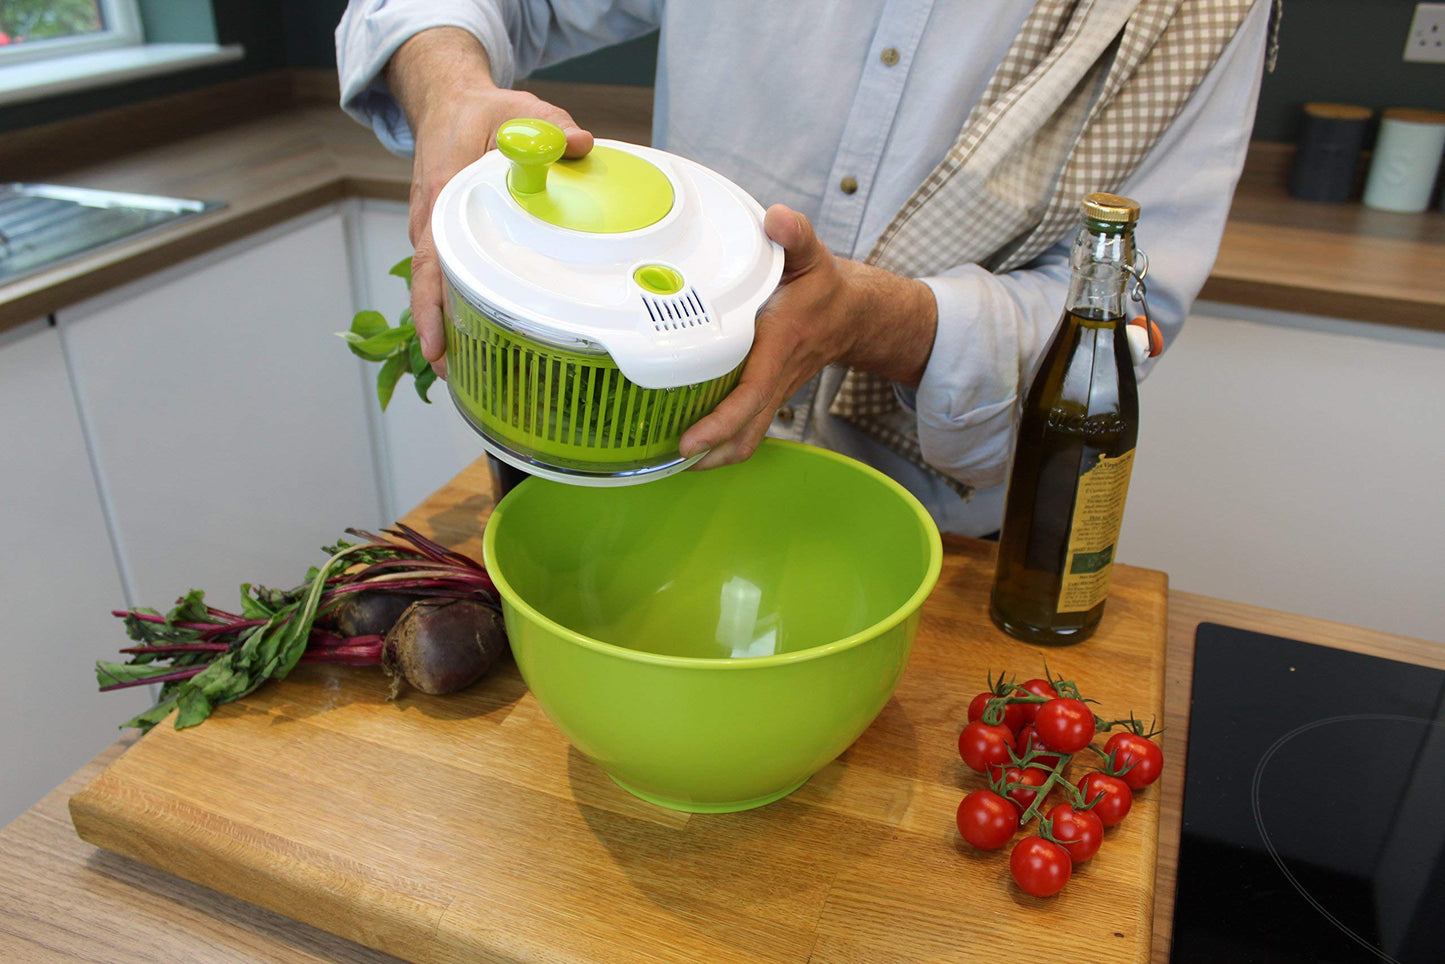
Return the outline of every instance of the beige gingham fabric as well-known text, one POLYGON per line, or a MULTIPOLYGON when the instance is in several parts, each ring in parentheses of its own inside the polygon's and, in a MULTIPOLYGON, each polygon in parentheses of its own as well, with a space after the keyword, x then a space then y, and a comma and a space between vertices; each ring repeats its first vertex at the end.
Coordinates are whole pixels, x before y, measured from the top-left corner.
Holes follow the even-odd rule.
MULTIPOLYGON (((1081 198, 1093 191, 1116 191, 1162 135, 1231 40, 1255 0, 1038 0, 946 157, 901 208, 865 260, 909 278, 932 275, 959 264, 977 263, 997 273, 1025 265, 1075 229, 1081 198)), ((891 380, 852 369, 829 408, 917 465, 929 469, 919 448, 915 417, 901 408, 891 380)), ((967 487, 939 473, 955 489, 966 495, 967 487)), ((1280 0, 1273 0, 1276 21, 1280 0)))

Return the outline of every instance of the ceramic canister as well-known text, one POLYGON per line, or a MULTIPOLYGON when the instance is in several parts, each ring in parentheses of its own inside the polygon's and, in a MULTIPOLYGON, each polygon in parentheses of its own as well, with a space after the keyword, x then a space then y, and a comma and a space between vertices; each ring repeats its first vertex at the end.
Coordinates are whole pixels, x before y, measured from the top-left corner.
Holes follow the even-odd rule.
POLYGON ((1445 148, 1445 112, 1404 108, 1392 108, 1384 111, 1363 199, 1365 205, 1382 210, 1414 213, 1426 210, 1445 148))

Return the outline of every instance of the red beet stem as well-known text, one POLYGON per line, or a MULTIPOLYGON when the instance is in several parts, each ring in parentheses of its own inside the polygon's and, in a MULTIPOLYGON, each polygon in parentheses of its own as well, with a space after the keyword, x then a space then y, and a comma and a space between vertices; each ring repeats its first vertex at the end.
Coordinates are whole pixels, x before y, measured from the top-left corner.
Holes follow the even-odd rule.
POLYGON ((458 589, 467 587, 492 593, 493 588, 490 582, 469 573, 451 573, 444 575, 400 571, 380 575, 363 582, 352 583, 327 590, 323 598, 329 601, 345 595, 382 588, 388 591, 423 590, 429 594, 432 589, 458 589))
POLYGON ((231 648, 229 644, 221 643, 203 643, 176 644, 146 645, 125 648, 118 651, 129 654, 166 653, 209 652, 225 652, 231 648))
POLYGON ((345 647, 368 646, 379 646, 384 638, 380 634, 345 637, 320 631, 314 629, 308 642, 308 652, 312 649, 321 650, 332 650, 345 647))
POLYGON ((161 683, 192 678, 207 669, 209 664, 193 666, 167 673, 101 686, 99 691, 104 692, 154 683, 161 683))
POLYGON ((466 556, 449 549, 426 537, 410 527, 401 523, 396 523, 395 529, 386 531, 392 534, 398 534, 426 553, 449 560, 469 570, 476 571, 484 571, 480 565, 466 556))
MULTIPOLYGON (((212 634, 242 629, 265 624, 268 620, 236 620, 224 623, 209 623, 181 622, 170 624, 176 627, 212 634)), ((118 617, 133 617, 140 621, 156 624, 166 624, 166 617, 127 610, 113 610, 112 615, 118 617)))
POLYGON ((341 647, 318 650, 308 650, 301 656, 301 662, 326 663, 345 663, 353 665, 375 665, 381 661, 382 646, 378 644, 373 646, 341 647))

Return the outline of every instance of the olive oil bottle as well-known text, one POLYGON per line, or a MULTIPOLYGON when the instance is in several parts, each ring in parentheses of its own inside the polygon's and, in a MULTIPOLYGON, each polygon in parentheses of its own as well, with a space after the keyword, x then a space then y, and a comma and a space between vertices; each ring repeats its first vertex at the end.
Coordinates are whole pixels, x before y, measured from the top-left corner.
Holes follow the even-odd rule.
POLYGON ((1017 435, 990 606, 992 621, 1012 636, 1037 644, 1073 644, 1090 636, 1101 621, 1137 438, 1138 410, 1136 381, 1126 330, 1128 319, 1127 285, 1135 257, 1133 233, 1140 209, 1136 201, 1098 192, 1082 201, 1082 224, 1071 248, 1071 280, 1064 312, 1025 398, 1017 435))

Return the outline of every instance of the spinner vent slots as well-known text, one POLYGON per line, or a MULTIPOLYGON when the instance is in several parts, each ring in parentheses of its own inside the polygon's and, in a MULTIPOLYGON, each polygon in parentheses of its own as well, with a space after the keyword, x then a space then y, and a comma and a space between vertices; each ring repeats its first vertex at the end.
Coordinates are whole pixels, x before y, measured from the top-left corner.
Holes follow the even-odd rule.
POLYGON ((680 330, 713 323, 695 288, 689 288, 673 296, 642 295, 642 299, 651 319, 655 331, 660 332, 680 330))

